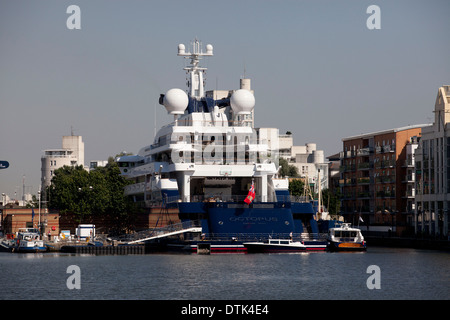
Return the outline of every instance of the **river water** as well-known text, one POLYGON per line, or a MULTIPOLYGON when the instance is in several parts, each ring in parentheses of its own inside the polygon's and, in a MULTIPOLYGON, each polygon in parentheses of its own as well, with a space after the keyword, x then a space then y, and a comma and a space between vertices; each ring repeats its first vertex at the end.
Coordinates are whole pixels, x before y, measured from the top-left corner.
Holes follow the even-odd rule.
POLYGON ((450 299, 450 253, 424 250, 374 247, 363 253, 341 253, 318 252, 295 254, 215 254, 211 255, 165 254, 125 255, 81 255, 57 253, 32 254, 0 253, 0 299, 52 299, 65 300, 84 299, 95 300, 100 299, 203 300, 304 300, 394 299, 421 300, 450 299), (79 288, 69 289, 68 284, 78 284, 79 288), (369 266, 378 266, 378 272, 372 271, 369 266), (75 273, 69 266, 79 267, 75 273))

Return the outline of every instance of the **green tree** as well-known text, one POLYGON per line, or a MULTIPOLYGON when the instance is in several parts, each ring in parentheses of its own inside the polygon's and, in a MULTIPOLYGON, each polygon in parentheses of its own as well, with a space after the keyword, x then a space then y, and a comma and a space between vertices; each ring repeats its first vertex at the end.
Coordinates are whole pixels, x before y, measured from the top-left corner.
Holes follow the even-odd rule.
POLYGON ((340 207, 340 192, 337 188, 333 191, 329 189, 326 189, 322 191, 322 197, 323 205, 327 208, 330 215, 334 216, 339 215, 340 207))
POLYGON ((89 221, 93 217, 100 218, 116 224, 118 229, 125 229, 130 221, 129 213, 133 212, 132 204, 124 197, 124 187, 129 183, 120 175, 120 171, 116 162, 110 157, 108 164, 104 167, 99 167, 89 172, 84 170, 82 166, 77 166, 73 167, 65 166, 54 171, 54 175, 51 185, 48 190, 50 202, 48 207, 59 210, 61 214, 69 213, 74 214, 78 223, 89 221))
POLYGON ((58 209, 62 214, 70 212, 76 215, 78 222, 82 222, 84 215, 91 215, 92 209, 90 198, 91 194, 87 192, 92 190, 92 187, 89 182, 89 173, 81 166, 65 166, 54 171, 54 175, 52 179, 52 183, 48 190, 50 202, 48 207, 58 209))
POLYGON ((281 167, 279 174, 283 177, 287 177, 285 176, 292 177, 299 177, 298 170, 296 166, 292 165, 290 165, 286 159, 282 158, 280 158, 279 161, 279 166, 281 166, 281 167))
POLYGON ((302 196, 304 193, 304 181, 300 179, 291 179, 293 180, 289 181, 289 191, 291 195, 296 196, 302 196))

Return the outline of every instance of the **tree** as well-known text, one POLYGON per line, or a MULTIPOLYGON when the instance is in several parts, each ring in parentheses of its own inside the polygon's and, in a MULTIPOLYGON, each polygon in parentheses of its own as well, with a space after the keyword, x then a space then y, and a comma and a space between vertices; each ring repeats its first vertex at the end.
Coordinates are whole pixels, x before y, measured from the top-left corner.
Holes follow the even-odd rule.
POLYGON ((89 182, 89 173, 81 166, 65 166, 54 171, 51 186, 48 188, 49 200, 50 198, 49 207, 58 209, 62 213, 72 213, 76 215, 78 222, 82 221, 84 215, 90 215, 92 211, 92 208, 90 200, 91 195, 86 192, 91 191, 93 187, 89 182))
POLYGON ((340 194, 339 189, 335 188, 334 191, 329 189, 326 189, 322 191, 322 197, 323 205, 327 208, 330 215, 334 216, 339 214, 340 206, 340 194))
POLYGON ((299 176, 297 167, 293 165, 289 165, 288 161, 286 159, 282 158, 279 159, 279 164, 281 167, 279 174, 283 177, 287 177, 285 176, 292 177, 297 177, 299 176))
POLYGON ((291 179, 293 180, 289 181, 289 191, 291 195, 296 196, 302 196, 304 193, 304 181, 300 179, 291 179))
POLYGON ((132 210, 132 204, 124 197, 124 187, 129 183, 125 178, 120 175, 120 171, 116 162, 111 158, 106 166, 97 168, 88 172, 81 166, 77 166, 73 167, 65 166, 54 171, 54 175, 51 185, 48 189, 50 202, 48 207, 60 210, 61 215, 69 213, 74 214, 78 223, 81 223, 94 217, 115 222, 119 228, 124 228, 123 221, 129 221, 128 215, 132 210))

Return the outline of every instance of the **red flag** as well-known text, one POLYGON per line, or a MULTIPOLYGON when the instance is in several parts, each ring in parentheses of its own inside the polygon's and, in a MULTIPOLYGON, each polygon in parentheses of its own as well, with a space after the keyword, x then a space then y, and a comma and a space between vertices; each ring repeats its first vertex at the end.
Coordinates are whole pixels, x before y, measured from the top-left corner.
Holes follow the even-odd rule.
POLYGON ((245 203, 249 204, 255 199, 255 195, 254 182, 252 182, 252 185, 247 196, 244 201, 245 203))

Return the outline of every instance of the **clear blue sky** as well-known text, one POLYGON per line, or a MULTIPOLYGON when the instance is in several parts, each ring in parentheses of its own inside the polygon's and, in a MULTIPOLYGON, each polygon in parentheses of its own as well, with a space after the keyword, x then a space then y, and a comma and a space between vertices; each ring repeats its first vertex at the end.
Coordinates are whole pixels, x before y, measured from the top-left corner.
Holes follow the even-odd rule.
POLYGON ((37 193, 40 182, 40 159, 45 149, 61 147, 62 136, 70 134, 72 126, 76 135, 82 135, 85 143, 85 161, 106 159, 122 151, 136 152, 153 139, 155 107, 158 127, 172 120, 157 102, 159 95, 174 87, 185 88, 184 60, 176 56, 178 43, 189 44, 195 37, 214 46, 214 57, 205 60, 208 68, 206 89, 237 89, 245 68, 247 77, 251 78, 256 99, 255 118, 257 127, 278 127, 282 133, 288 130, 294 133, 294 144, 316 143, 328 156, 341 150, 343 137, 408 125, 432 122, 435 98, 439 86, 450 84, 450 0, 411 1, 348 0, 310 1, 293 0, 163 1, 50 0, 42 1, 0 1, 0 160, 10 161, 10 168, 0 171, 0 191, 21 198, 23 174, 28 192, 37 193), (373 3, 381 8, 381 30, 370 30, 366 27, 367 9, 373 3), (81 9, 81 30, 69 30, 66 26, 68 5, 78 5, 81 9))

